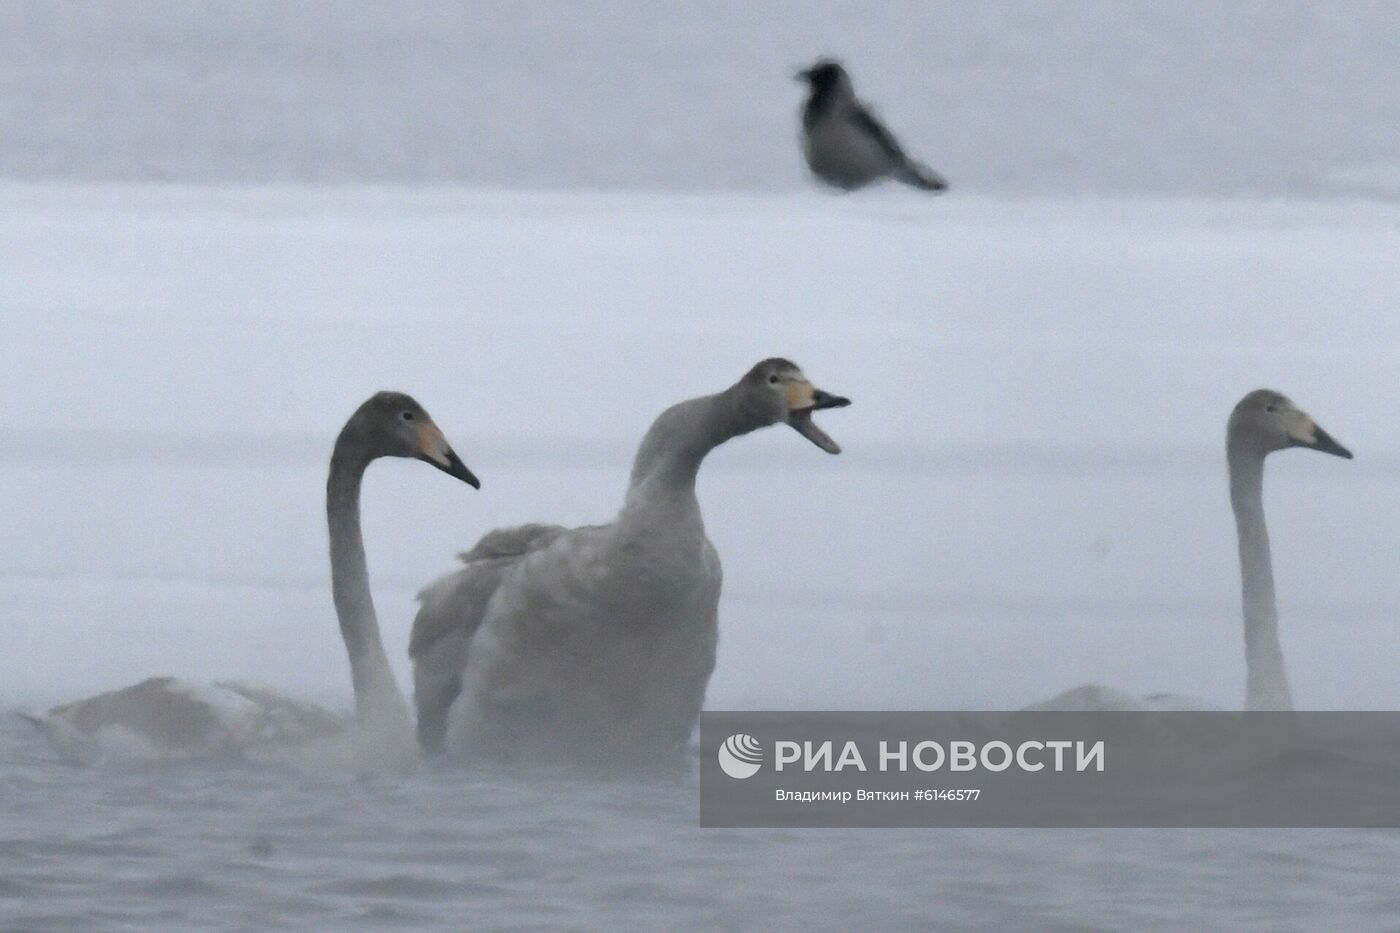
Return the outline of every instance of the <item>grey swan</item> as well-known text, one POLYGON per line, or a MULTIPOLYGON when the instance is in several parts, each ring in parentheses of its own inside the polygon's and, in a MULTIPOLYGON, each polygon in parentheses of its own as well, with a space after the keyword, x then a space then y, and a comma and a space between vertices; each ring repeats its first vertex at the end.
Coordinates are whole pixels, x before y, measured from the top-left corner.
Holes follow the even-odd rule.
MULTIPOLYGON (((1246 673, 1245 710, 1293 710, 1293 702, 1278 632, 1278 617, 1269 538, 1263 509, 1263 480, 1265 460, 1270 453, 1290 448, 1305 448, 1351 460, 1353 454, 1319 426, 1314 419, 1279 392, 1261 388, 1245 395, 1232 411, 1228 423, 1226 448, 1231 502, 1236 523, 1241 579, 1246 673)), ((1203 702, 1173 694, 1154 694, 1141 697, 1101 685, 1084 685, 1064 692, 1029 709, 1064 710, 1197 710, 1210 708, 1203 702)))
POLYGON ((534 524, 492 531, 461 557, 466 565, 424 589, 411 641, 420 745, 429 754, 445 753, 466 762, 630 771, 680 760, 697 719, 716 657, 721 571, 719 556, 708 538, 696 493, 697 472, 709 452, 726 441, 771 425, 787 424, 826 453, 837 454, 841 448, 811 420, 815 411, 849 405, 849 400, 816 389, 795 363, 773 357, 756 364, 737 382, 721 392, 680 402, 661 413, 640 442, 622 509, 609 524, 576 528, 534 524))
MULTIPOLYGON (((318 706, 286 697, 266 687, 233 682, 203 683, 172 677, 153 677, 137 684, 22 716, 40 729, 63 759, 78 764, 253 760, 276 760, 289 750, 345 734, 345 719, 318 706)), ((360 484, 367 465, 381 457, 411 457, 425 462, 477 488, 480 483, 457 456, 421 405, 404 393, 380 392, 363 403, 340 431, 331 459, 326 498, 334 602, 351 666, 357 721, 370 736, 395 742, 401 733, 412 743, 407 706, 385 657, 370 590, 359 516, 360 484)))

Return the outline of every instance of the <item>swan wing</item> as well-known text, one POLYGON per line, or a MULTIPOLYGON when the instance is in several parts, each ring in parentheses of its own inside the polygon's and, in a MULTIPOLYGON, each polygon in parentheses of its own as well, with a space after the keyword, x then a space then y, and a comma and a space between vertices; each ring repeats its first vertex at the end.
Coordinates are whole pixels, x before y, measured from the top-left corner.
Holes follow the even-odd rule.
POLYGON ((467 637, 480 625, 486 606, 499 584, 502 575, 511 565, 533 551, 546 547, 568 530, 562 526, 535 523, 493 530, 482 537, 474 547, 459 556, 465 566, 426 586, 417 596, 421 605, 414 622, 408 654, 416 660, 424 656, 446 635, 459 632, 467 637))
POLYGON ((529 555, 550 546, 568 531, 560 525, 532 524, 490 531, 472 549, 460 555, 464 566, 432 583, 418 594, 420 605, 411 633, 409 652, 413 665, 415 702, 418 717, 417 730, 420 747, 432 753, 443 750, 448 711, 459 694, 470 642, 481 626, 504 575, 529 555))
POLYGON ((683 749, 690 738, 714 664, 721 574, 717 553, 704 538, 698 561, 691 542, 672 548, 660 543, 653 528, 632 529, 618 523, 569 530, 510 565, 500 578, 472 638, 456 685, 463 703, 452 711, 453 750, 490 756, 503 751, 515 760, 566 760, 612 767, 621 762, 655 761, 657 754, 683 749))

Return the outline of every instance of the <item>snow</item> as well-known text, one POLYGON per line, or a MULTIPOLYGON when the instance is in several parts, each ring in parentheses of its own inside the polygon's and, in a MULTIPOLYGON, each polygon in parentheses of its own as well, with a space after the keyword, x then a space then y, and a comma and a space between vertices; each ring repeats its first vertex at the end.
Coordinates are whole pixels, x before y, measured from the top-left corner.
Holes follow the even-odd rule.
POLYGON ((1039 193, 1400 196, 1400 6, 1383 0, 1257 0, 1124 3, 1106 0, 1053 4, 1017 0, 706 2, 658 6, 645 0, 461 3, 444 0, 358 2, 352 6, 265 0, 193 4, 178 0, 12 0, 0 5, 0 177, 197 182, 448 182, 489 187, 780 191, 807 185, 796 143, 797 68, 826 53, 846 59, 858 85, 913 153, 950 178, 955 191, 1039 193))
POLYGON ((4 320, 0 521, 0 620, 16 650, 0 655, 0 700, 39 704, 171 672, 190 679, 249 679, 345 706, 349 681, 330 603, 322 495, 328 448, 344 417, 374 389, 404 388, 423 402, 485 485, 477 493, 413 462, 376 463, 366 481, 366 542, 386 640, 402 672, 414 594, 490 527, 536 520, 579 523, 606 519, 619 504, 633 447, 652 417, 673 400, 725 387, 762 356, 786 355, 854 405, 819 418, 846 451, 831 458, 779 427, 718 450, 701 475, 701 501, 727 573, 711 707, 979 708, 1023 705, 1088 679, 1139 692, 1168 690, 1234 706, 1243 691, 1237 572, 1222 453, 1225 416, 1242 393, 1265 384, 1285 391, 1358 455, 1353 463, 1295 450, 1271 458, 1266 490, 1287 658, 1302 707, 1397 708, 1393 532, 1400 519, 1400 414, 1391 397, 1399 362, 1400 213, 1388 204, 1181 200, 1060 201, 960 197, 929 201, 884 192, 863 200, 803 194, 713 196, 409 189, 0 186, 0 320, 4 320))

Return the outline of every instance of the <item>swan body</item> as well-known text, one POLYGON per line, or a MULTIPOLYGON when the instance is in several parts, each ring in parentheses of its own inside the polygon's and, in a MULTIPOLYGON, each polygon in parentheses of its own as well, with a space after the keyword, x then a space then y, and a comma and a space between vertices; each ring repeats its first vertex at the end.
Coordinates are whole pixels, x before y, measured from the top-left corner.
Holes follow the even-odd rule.
POLYGON ((52 708, 46 712, 20 714, 37 727, 66 762, 83 765, 156 763, 160 762, 256 760, 275 756, 280 749, 329 738, 343 731, 347 720, 313 704, 287 698, 265 687, 231 682, 208 684, 167 677, 155 677, 127 687, 52 708))
POLYGON ((1028 711, 1052 711, 1075 712, 1099 711, 1110 712, 1145 711, 1188 711, 1195 712, 1212 710, 1216 708, 1200 699, 1173 693, 1159 693, 1138 695, 1105 685, 1095 684, 1085 684, 1062 692, 1047 700, 1024 707, 1028 711))
MULTIPOLYGON (((1264 462, 1268 454, 1295 446, 1350 459, 1353 455, 1285 396, 1272 390, 1260 389, 1249 393, 1234 407, 1228 423, 1226 443, 1231 502, 1236 521, 1241 574, 1246 670, 1246 710, 1292 710, 1293 703, 1278 633, 1278 621, 1270 546, 1262 502, 1264 462)), ((1165 710, 1196 711, 1211 708, 1200 701, 1173 694, 1154 694, 1143 698, 1097 684, 1074 688, 1026 709, 1086 711, 1101 710, 1165 710)))
POLYGON ((420 744, 429 752, 447 751, 473 762, 550 763, 632 769, 665 761, 685 748, 698 716, 715 659, 718 603, 722 584, 721 562, 707 535, 695 491, 696 473, 707 452, 729 439, 772 424, 787 423, 831 454, 840 448, 810 420, 812 411, 849 404, 847 400, 814 389, 798 367, 783 359, 760 362, 729 390, 673 405, 658 417, 639 446, 623 508, 609 524, 570 529, 549 525, 530 525, 491 532, 463 557, 465 566, 424 589, 411 643, 420 744))
MULTIPOLYGON (((262 760, 281 759, 286 752, 343 734, 349 721, 316 705, 287 697, 265 687, 232 682, 202 683, 170 677, 153 677, 137 684, 21 717, 35 725, 64 760, 78 764, 262 760)), ((376 741, 391 742, 406 736, 412 751, 406 704, 384 657, 370 594, 358 512, 360 480, 367 464, 382 456, 415 457, 475 486, 480 484, 452 450, 419 403, 402 393, 380 392, 364 403, 346 424, 336 443, 327 484, 327 509, 331 543, 333 595, 350 660, 360 729, 376 741)))

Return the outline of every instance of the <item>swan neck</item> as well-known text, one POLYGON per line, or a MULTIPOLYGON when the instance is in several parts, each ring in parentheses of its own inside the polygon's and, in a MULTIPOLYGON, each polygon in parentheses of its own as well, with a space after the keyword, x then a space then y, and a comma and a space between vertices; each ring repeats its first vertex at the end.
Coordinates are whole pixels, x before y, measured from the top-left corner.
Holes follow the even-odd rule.
POLYGON ((329 532, 333 599, 350 662, 357 717, 362 724, 376 715, 396 715, 400 708, 406 716, 406 705, 387 659, 370 590, 367 563, 361 532, 359 503, 362 478, 371 458, 357 451, 354 442, 343 433, 333 454, 327 484, 327 515, 329 532))
POLYGON ((1231 500, 1236 522, 1240 560, 1247 677, 1246 708, 1252 710, 1292 710, 1292 703, 1278 631, 1278 620, 1271 554, 1262 498, 1264 463, 1263 453, 1232 441, 1228 449, 1231 500))
POLYGON ((761 427, 763 422, 744 410, 737 392, 732 390, 688 400, 673 406, 659 416, 645 435, 635 458, 629 486, 628 500, 644 495, 678 495, 693 498, 695 480, 701 463, 714 448, 733 438, 761 427))

